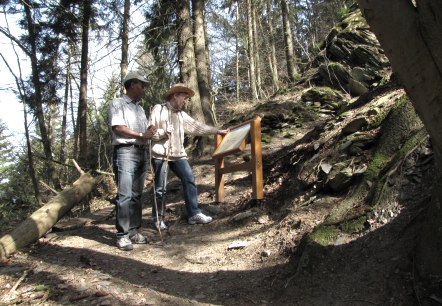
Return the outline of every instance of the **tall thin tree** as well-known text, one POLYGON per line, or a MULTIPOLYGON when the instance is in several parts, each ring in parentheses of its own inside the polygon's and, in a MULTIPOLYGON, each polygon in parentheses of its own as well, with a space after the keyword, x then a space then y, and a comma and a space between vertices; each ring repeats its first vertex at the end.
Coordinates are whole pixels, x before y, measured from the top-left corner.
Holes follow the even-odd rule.
POLYGON ((297 70, 295 64, 295 56, 294 51, 291 25, 289 17, 289 13, 287 0, 281 0, 281 9, 283 24, 284 37, 287 69, 288 77, 289 81, 293 82, 296 80, 297 70))
POLYGON ((202 109, 206 123, 214 125, 216 121, 216 118, 213 109, 213 102, 211 98, 210 81, 210 72, 208 55, 206 51, 205 23, 204 0, 192 0, 192 9, 194 21, 194 45, 198 85, 201 101, 202 109))
POLYGON ((256 52, 255 47, 255 40, 253 34, 254 33, 253 28, 253 11, 252 13, 253 8, 251 0, 247 0, 247 23, 248 43, 248 47, 249 69, 249 80, 251 92, 252 99, 256 101, 259 97, 258 94, 258 90, 256 74, 256 66, 255 59, 256 61, 255 52, 256 52))
POLYGON ((256 84, 259 98, 263 96, 262 86, 261 67, 260 43, 260 36, 258 33, 258 21, 259 23, 257 16, 257 6, 255 2, 251 2, 252 18, 252 27, 253 31, 252 33, 254 49, 255 50, 253 54, 254 58, 256 75, 256 84))
POLYGON ((178 57, 180 68, 180 72, 181 82, 185 83, 195 91, 195 95, 192 99, 192 101, 188 106, 190 114, 198 121, 205 122, 204 116, 200 99, 196 68, 193 34, 190 13, 189 0, 179 0, 177 3, 177 15, 178 33, 177 31, 178 39, 178 57))
POLYGON ((239 36, 239 7, 239 3, 236 4, 235 16, 236 20, 235 39, 235 67, 236 77, 235 75, 236 83, 236 101, 239 102, 240 98, 240 85, 241 83, 239 69, 239 63, 240 63, 239 59, 240 55, 239 36))
MULTIPOLYGON (((129 30, 130 8, 130 0, 124 0, 124 1, 123 24, 121 34, 121 39, 122 43, 121 48, 121 61, 120 65, 121 79, 121 84, 123 84, 124 77, 127 74, 128 62, 129 36, 129 30)), ((124 86, 121 86, 121 91, 120 89, 121 94, 124 94, 125 90, 124 86)))
POLYGON ((267 5, 266 9, 268 18, 269 36, 269 42, 270 52, 268 56, 269 56, 269 65, 271 70, 272 76, 272 80, 275 90, 279 89, 278 63, 277 61, 276 52, 274 26, 273 27, 274 19, 274 14, 272 8, 272 0, 268 1, 266 5, 267 5))
POLYGON ((58 178, 52 163, 52 148, 46 125, 43 108, 42 85, 40 79, 38 64, 37 47, 37 37, 34 22, 31 11, 33 4, 28 0, 24 0, 22 3, 25 13, 28 36, 28 41, 31 50, 28 54, 30 58, 31 64, 32 82, 34 86, 34 104, 35 112, 45 155, 46 159, 46 166, 48 170, 48 176, 56 188, 60 188, 60 186, 58 178))
POLYGON ((77 123, 79 144, 79 161, 82 166, 87 166, 88 149, 87 136, 87 115, 88 111, 87 90, 88 66, 89 38, 89 27, 92 14, 92 0, 84 0, 83 3, 82 31, 80 75, 80 91, 77 123))

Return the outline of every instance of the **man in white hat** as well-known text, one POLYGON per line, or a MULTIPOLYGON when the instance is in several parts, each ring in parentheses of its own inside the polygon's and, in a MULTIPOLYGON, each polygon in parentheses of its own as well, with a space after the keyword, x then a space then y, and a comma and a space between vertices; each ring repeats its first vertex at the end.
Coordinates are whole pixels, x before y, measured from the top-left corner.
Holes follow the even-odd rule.
POLYGON ((180 179, 182 184, 187 215, 189 224, 204 224, 212 222, 212 218, 203 214, 198 206, 198 194, 194 176, 190 167, 184 147, 184 134, 188 134, 198 136, 214 134, 226 134, 228 130, 222 130, 199 122, 190 117, 184 110, 185 105, 195 93, 192 89, 181 83, 173 85, 163 96, 166 103, 155 105, 152 111, 150 120, 157 130, 152 139, 152 160, 155 173, 155 191, 157 207, 153 206, 152 213, 154 227, 166 230, 167 227, 163 220, 164 209, 163 205, 166 192, 168 170, 172 170, 180 179), (164 170, 167 165, 167 171, 164 170))
POLYGON ((149 239, 137 231, 141 227, 142 211, 142 202, 141 198, 148 167, 148 160, 146 146, 147 140, 151 139, 156 130, 155 126, 148 126, 148 122, 144 110, 139 104, 144 93, 147 81, 138 71, 131 71, 126 76, 124 80, 124 84, 127 94, 113 100, 110 105, 109 110, 109 124, 111 128, 112 143, 113 147, 113 165, 116 182, 118 188, 116 214, 117 243, 117 247, 122 250, 129 251, 133 249, 132 243, 143 244, 147 243, 149 239))

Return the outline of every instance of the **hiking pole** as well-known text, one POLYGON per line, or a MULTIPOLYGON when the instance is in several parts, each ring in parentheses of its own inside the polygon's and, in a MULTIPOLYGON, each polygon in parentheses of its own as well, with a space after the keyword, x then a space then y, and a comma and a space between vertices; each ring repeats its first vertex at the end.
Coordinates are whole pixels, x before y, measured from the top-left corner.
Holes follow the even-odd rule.
MULTIPOLYGON (((156 227, 159 233, 162 244, 164 242, 163 239, 161 230, 159 224, 158 211, 158 207, 156 197, 156 191, 155 174, 153 169, 152 158, 152 141, 151 139, 147 142, 149 142, 149 164, 150 170, 153 180, 152 179, 153 187, 153 200, 155 209, 156 217, 156 227)), ((152 112, 152 107, 150 107, 150 115, 152 112)), ((148 125, 149 127, 151 124, 151 120, 148 125)))
POLYGON ((170 152, 172 148, 171 139, 172 139, 171 134, 171 132, 169 135, 166 128, 166 134, 168 137, 169 144, 168 147, 166 154, 166 158, 164 168, 164 177, 162 195, 162 200, 161 207, 163 215, 165 214, 165 199, 167 180, 168 168, 169 158, 170 152))
POLYGON ((150 139, 149 141, 149 163, 151 174, 153 178, 153 182, 152 180, 153 186, 153 200, 155 209, 156 217, 156 227, 159 233, 162 244, 163 242, 163 240, 161 230, 159 224, 158 211, 158 207, 156 197, 156 191, 155 174, 153 170, 152 157, 152 143, 150 139))

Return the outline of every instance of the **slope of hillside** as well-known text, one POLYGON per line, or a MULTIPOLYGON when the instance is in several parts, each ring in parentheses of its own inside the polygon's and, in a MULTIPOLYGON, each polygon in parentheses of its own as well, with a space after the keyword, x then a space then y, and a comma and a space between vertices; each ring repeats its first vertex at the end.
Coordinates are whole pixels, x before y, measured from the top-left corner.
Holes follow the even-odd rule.
MULTIPOLYGON (((237 172, 226 176, 225 203, 214 203, 214 169, 210 155, 192 162, 199 189, 199 199, 202 209, 214 217, 212 224, 191 226, 186 224, 180 185, 175 176, 171 178, 166 221, 170 229, 160 234, 150 228, 151 190, 147 185, 142 232, 151 238, 149 245, 136 245, 132 252, 118 251, 115 246, 113 204, 105 199, 112 182, 103 182, 94 196, 91 213, 61 220, 50 233, 33 245, 17 253, 0 266, 1 303, 8 305, 335 305, 436 305, 442 303, 441 279, 434 278, 432 284, 422 283, 416 272, 413 257, 417 234, 422 223, 425 204, 429 200, 433 166, 431 147, 427 137, 402 90, 391 75, 387 61, 358 11, 354 11, 330 32, 321 53, 305 72, 297 84, 268 99, 239 112, 234 105, 224 105, 224 126, 231 126, 257 116, 262 116, 265 199, 258 202, 251 200, 251 179, 248 173, 237 172)), ((248 158, 247 153, 233 156, 228 162, 237 163, 248 158)))

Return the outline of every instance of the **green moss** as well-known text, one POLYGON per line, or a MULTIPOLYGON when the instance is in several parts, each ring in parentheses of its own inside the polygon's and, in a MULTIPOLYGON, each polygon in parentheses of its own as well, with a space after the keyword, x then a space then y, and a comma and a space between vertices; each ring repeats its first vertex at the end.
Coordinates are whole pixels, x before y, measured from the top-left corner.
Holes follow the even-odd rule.
POLYGON ((264 134, 264 132, 261 136, 262 143, 271 143, 271 141, 272 137, 267 134, 264 134))
POLYGON ((381 111, 375 118, 374 120, 370 122, 368 128, 369 130, 378 128, 382 123, 389 113, 388 111, 381 111))
POLYGON ((341 231, 337 228, 333 226, 321 226, 314 230, 314 232, 309 235, 309 240, 323 246, 325 246, 329 245, 332 241, 336 240, 340 232, 341 231))
POLYGON ((330 101, 328 102, 336 101, 340 101, 344 98, 343 97, 338 91, 326 86, 323 86, 319 87, 314 87, 304 92, 301 98, 303 102, 310 101, 323 101, 325 102, 330 101))
MULTIPOLYGON (((409 102, 408 96, 404 95, 397 100, 394 105, 390 110, 391 111, 381 111, 369 125, 368 129, 374 129, 380 126, 384 120, 391 112, 401 108, 404 104, 409 102)), ((382 104, 383 100, 389 98, 387 97, 383 97, 375 104, 382 104)))
POLYGON ((409 98, 407 97, 409 96, 404 95, 402 96, 397 100, 392 109, 393 110, 395 110, 401 108, 406 104, 410 102, 409 98))
POLYGON ((344 222, 349 214, 350 211, 354 208, 355 204, 363 200, 366 196, 368 192, 368 186, 364 183, 362 183, 357 186, 357 188, 352 191, 352 194, 344 199, 335 207, 332 210, 325 220, 323 224, 332 226, 332 225, 344 222))
POLYGON ((313 46, 313 50, 314 52, 318 52, 318 54, 321 50, 325 49, 327 45, 325 40, 324 40, 319 43, 314 44, 313 46))
POLYGON ((351 220, 346 222, 341 225, 341 230, 346 233, 350 234, 362 232, 365 228, 365 225, 364 225, 367 220, 367 215, 366 217, 365 215, 353 220, 351 220))
POLYGON ((343 18, 347 15, 349 14, 349 9, 347 7, 344 7, 340 8, 340 9, 338 13, 338 15, 341 19, 343 18))
POLYGON ((35 284, 34 290, 35 292, 48 291, 50 290, 50 287, 46 285, 42 284, 37 284, 36 286, 35 284))
POLYGON ((388 164, 389 160, 388 156, 381 153, 376 153, 373 158, 373 159, 370 163, 365 174, 365 177, 370 181, 375 181, 378 177, 382 169, 388 164))
POLYGON ((399 158, 403 158, 412 150, 418 145, 427 134, 426 130, 422 129, 412 137, 406 140, 399 152, 399 158))
POLYGON ((344 119, 350 116, 351 114, 351 112, 347 111, 342 113, 338 116, 338 118, 343 119, 344 119))
MULTIPOLYGON (((382 169, 386 167, 393 158, 396 159, 405 157, 409 151, 413 149, 420 140, 425 136, 425 132, 422 130, 418 133, 416 133, 412 138, 406 135, 416 129, 412 126, 414 121, 411 122, 400 129, 400 132, 403 132, 403 136, 399 136, 395 137, 393 133, 397 130, 397 122, 388 134, 388 139, 380 143, 378 151, 374 156, 368 167, 366 174, 366 178, 373 181, 378 180, 382 169), (398 153, 396 148, 400 145, 402 146, 398 153), (402 141, 406 137, 408 138, 402 141), (393 140, 397 138, 397 141, 393 140), (395 146, 394 143, 398 143, 395 146), (407 133, 406 130, 410 131, 407 133)), ((390 112, 385 112, 376 119, 381 123, 389 113, 393 118, 400 116, 400 112, 406 107, 409 102, 409 98, 404 95, 396 101, 390 112)))

